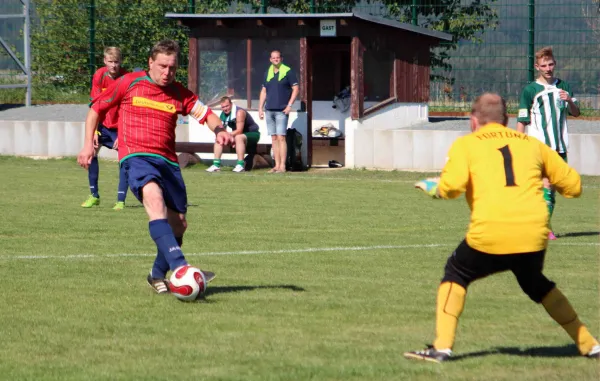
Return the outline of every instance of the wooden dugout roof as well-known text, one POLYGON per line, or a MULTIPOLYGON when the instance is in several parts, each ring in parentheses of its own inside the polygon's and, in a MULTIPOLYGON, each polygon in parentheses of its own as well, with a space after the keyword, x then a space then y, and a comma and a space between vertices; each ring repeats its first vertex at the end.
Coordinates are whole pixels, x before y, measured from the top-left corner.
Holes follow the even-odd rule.
MULTIPOLYGON (((372 26, 382 27, 389 31, 408 32, 439 41, 451 41, 453 37, 449 34, 376 16, 355 12, 349 13, 284 14, 202 14, 166 13, 165 18, 175 19, 194 30, 193 34, 197 37, 240 37, 241 35, 237 33, 233 35, 213 35, 210 27, 215 26, 220 27, 234 26, 238 31, 243 28, 245 33, 254 29, 255 33, 245 34, 246 37, 273 37, 277 38, 298 37, 319 37, 319 29, 315 35, 310 25, 321 20, 339 20, 338 36, 353 36, 360 29, 372 26), (256 26, 264 26, 280 31, 276 35, 266 36, 260 32, 260 28, 251 28, 256 26), (288 28, 288 26, 309 26, 309 28, 288 28)), ((222 33, 226 28, 220 28, 222 33)))
POLYGON ((292 14, 203 14, 167 13, 164 17, 176 20, 190 29, 189 40, 190 49, 188 71, 188 86, 195 91, 199 83, 197 66, 200 52, 196 41, 204 39, 247 40, 250 47, 253 40, 295 39, 299 41, 300 47, 298 72, 301 88, 301 100, 305 102, 312 101, 311 93, 307 93, 311 76, 312 52, 320 44, 326 44, 332 37, 322 35, 321 25, 322 21, 335 22, 335 38, 346 38, 351 49, 352 75, 352 93, 355 98, 352 104, 352 118, 363 117, 363 82, 364 76, 380 75, 380 73, 363 73, 364 66, 362 58, 365 51, 390 52, 394 58, 393 72, 390 79, 390 96, 397 102, 425 102, 429 101, 430 49, 442 42, 452 40, 452 35, 384 18, 356 12, 342 13, 292 14))

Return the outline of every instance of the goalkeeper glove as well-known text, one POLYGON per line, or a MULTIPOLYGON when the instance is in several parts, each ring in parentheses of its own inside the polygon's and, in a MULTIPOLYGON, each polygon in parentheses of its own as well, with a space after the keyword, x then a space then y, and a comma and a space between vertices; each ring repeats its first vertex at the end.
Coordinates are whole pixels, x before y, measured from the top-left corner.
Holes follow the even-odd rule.
POLYGON ((430 196, 434 198, 439 198, 439 196, 437 192, 438 186, 439 178, 429 178, 427 179, 417 182, 414 187, 420 189, 430 196))

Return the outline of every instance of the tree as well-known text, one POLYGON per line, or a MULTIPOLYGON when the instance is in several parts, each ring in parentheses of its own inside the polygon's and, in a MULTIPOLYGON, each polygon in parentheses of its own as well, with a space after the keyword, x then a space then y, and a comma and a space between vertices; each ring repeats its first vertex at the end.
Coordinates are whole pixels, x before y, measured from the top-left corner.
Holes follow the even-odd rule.
MULTIPOLYGON (((32 27, 32 66, 37 83, 51 84, 57 88, 63 87, 71 90, 88 91, 91 68, 89 64, 90 38, 90 0, 39 0, 34 3, 39 21, 32 27)), ((119 46, 123 52, 125 66, 131 69, 135 67, 145 67, 151 43, 164 38, 176 39, 182 47, 180 62, 185 63, 188 51, 186 30, 163 16, 168 12, 188 12, 189 0, 95 0, 95 49, 94 58, 99 66, 102 62, 102 51, 105 45, 119 46)), ((449 52, 455 49, 461 40, 477 41, 485 28, 494 28, 497 24, 497 15, 490 4, 498 0, 473 0, 467 1, 445 0, 419 0, 417 8, 419 25, 449 33, 453 36, 453 41, 433 50, 432 63, 433 67, 449 70, 449 52)), ((412 0, 315 0, 316 12, 347 12, 366 1, 371 8, 370 12, 404 22, 410 22, 412 15, 412 0)), ((196 13, 230 13, 236 4, 239 12, 249 7, 257 12, 261 6, 262 0, 196 0, 196 13)), ((303 0, 267 0, 269 6, 290 13, 306 13, 310 11, 310 2, 303 0)), ((184 64, 177 77, 185 83, 187 77, 186 68, 184 64)))
MULTIPOLYGON (((418 1, 417 9, 418 21, 419 26, 452 34, 452 41, 443 44, 439 47, 433 49, 431 57, 431 64, 433 69, 441 69, 447 73, 452 69, 449 59, 452 51, 456 50, 460 41, 482 42, 481 33, 487 29, 494 29, 498 24, 498 14, 491 4, 498 0, 473 0, 467 1, 445 0, 429 0, 425 1, 418 1)), ((382 0, 386 6, 390 16, 402 22, 410 22, 412 18, 412 0, 382 0)), ((446 82, 453 83, 453 78, 447 75, 432 75, 433 79, 442 79, 446 82)))
POLYGON ((582 4, 582 14, 586 23, 591 31, 593 36, 597 43, 596 48, 597 51, 600 50, 599 45, 600 47, 600 0, 592 0, 592 4, 582 4))
POLYGON ((87 33, 86 16, 86 7, 77 0, 63 0, 59 1, 41 1, 36 4, 36 11, 39 21, 32 26, 31 40, 32 58, 32 70, 35 74, 34 79, 35 83, 51 83, 57 86, 70 86, 79 87, 83 84, 82 75, 86 75, 88 45, 86 37, 87 33))
MULTIPOLYGON (((90 39, 90 0, 47 0, 36 2, 36 14, 39 21, 33 25, 31 42, 32 54, 32 67, 36 84, 49 84, 58 89, 63 88, 70 91, 89 92, 91 69, 89 65, 90 39)), ((161 39, 170 38, 179 42, 182 49, 180 57, 185 57, 186 63, 188 49, 186 32, 184 28, 177 26, 175 22, 164 17, 166 12, 185 12, 188 4, 187 0, 174 0, 167 2, 159 0, 130 1, 110 0, 95 1, 95 54, 96 68, 102 64, 104 46, 117 46, 122 50, 124 66, 130 69, 137 67, 146 68, 149 51, 153 43, 161 39)), ((178 71, 178 79, 187 80, 187 69, 178 71)))

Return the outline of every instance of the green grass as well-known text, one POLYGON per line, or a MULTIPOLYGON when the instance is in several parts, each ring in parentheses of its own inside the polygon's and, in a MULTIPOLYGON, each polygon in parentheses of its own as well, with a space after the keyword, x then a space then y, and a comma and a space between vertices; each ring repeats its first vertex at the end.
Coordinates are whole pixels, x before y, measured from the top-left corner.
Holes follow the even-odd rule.
MULTIPOLYGON (((402 351, 418 349, 433 339, 435 294, 447 256, 462 238, 469 218, 464 199, 444 202, 429 199, 411 187, 424 174, 340 170, 273 175, 262 172, 206 174, 202 165, 184 170, 189 196, 188 230, 182 247, 191 263, 218 273, 203 303, 181 303, 171 296, 155 296, 144 282, 156 249, 147 231, 147 216, 130 193, 125 211, 116 212, 110 209, 116 197, 117 163, 101 161, 101 206, 87 211, 79 207, 87 195, 87 175, 72 159, 42 161, 0 156, 0 269, 2 284, 0 379, 13 380, 506 380, 599 380, 598 363, 579 357, 568 336, 546 315, 545 310, 522 294, 512 275, 506 273, 479 281, 470 288, 454 351, 459 360, 440 365, 403 360, 402 351)), ((553 225, 559 234, 571 234, 550 244, 545 272, 557 283, 595 335, 600 334, 598 267, 598 249, 600 177, 586 177, 584 195, 578 200, 559 199, 553 225)))

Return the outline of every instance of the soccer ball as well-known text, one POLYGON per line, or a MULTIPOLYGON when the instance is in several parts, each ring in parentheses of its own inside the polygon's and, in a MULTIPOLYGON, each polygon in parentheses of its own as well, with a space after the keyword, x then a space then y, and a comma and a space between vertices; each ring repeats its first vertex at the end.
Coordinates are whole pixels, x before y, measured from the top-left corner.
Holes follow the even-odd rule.
POLYGON ((203 272, 199 269, 189 265, 184 265, 175 269, 169 279, 170 282, 169 287, 172 294, 182 301, 193 301, 202 296, 205 292, 207 287, 207 283, 203 272))

